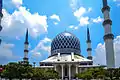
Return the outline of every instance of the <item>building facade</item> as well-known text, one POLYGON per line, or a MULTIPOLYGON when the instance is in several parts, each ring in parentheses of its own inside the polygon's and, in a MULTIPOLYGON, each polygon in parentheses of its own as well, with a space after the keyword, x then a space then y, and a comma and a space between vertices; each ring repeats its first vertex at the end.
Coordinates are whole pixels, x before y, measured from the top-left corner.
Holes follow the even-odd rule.
POLYGON ((80 73, 88 69, 89 68, 93 68, 100 67, 103 65, 99 66, 101 65, 93 65, 92 57, 91 52, 92 48, 91 50, 91 42, 90 38, 89 29, 87 29, 87 40, 88 38, 87 43, 88 47, 87 52, 88 50, 88 56, 86 59, 83 55, 82 57, 80 46, 80 42, 78 38, 73 34, 69 32, 66 31, 59 34, 54 38, 51 44, 51 54, 47 59, 40 62, 40 68, 49 69, 53 69, 58 72, 60 77, 62 78, 60 79, 64 79, 66 78, 70 80, 75 78, 75 74, 80 73))

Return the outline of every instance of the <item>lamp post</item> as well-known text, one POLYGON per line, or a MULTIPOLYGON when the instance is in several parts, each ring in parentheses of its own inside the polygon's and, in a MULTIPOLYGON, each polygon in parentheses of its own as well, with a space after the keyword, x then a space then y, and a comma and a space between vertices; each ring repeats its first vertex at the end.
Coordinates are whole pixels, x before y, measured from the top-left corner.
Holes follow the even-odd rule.
POLYGON ((35 69, 35 66, 36 62, 33 62, 33 65, 35 69))

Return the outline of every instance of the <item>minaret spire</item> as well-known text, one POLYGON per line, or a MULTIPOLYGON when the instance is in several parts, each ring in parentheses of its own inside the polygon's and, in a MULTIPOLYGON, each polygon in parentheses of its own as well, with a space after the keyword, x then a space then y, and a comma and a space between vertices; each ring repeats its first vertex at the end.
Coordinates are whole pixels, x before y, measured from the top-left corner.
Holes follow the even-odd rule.
POLYGON ((115 66, 115 62, 114 49, 113 44, 114 34, 113 36, 111 28, 112 22, 109 15, 110 9, 110 8, 107 4, 107 0, 103 0, 103 5, 102 12, 104 16, 104 19, 103 24, 105 33, 104 34, 105 47, 106 51, 105 49, 106 53, 106 58, 107 68, 114 68, 115 66))
MULTIPOLYGON (((3 18, 2 9, 2 0, 0 0, 0 32, 2 29, 1 22, 2 16, 3 18)), ((1 41, 2 41, 0 38, 0 43, 1 45, 1 41)))
POLYGON ((88 49, 87 47, 88 57, 86 58, 92 60, 91 50, 92 52, 91 44, 90 35, 88 25, 87 27, 87 42, 86 40, 87 44, 88 49))
POLYGON ((23 57, 24 63, 28 63, 28 52, 29 52, 28 48, 29 44, 28 39, 28 30, 27 28, 26 33, 24 45, 24 59, 23 57))
POLYGON ((87 41, 90 42, 91 42, 90 37, 89 28, 87 26, 87 41))
POLYGON ((29 44, 28 43, 28 28, 26 32, 25 43, 29 44))
POLYGON ((103 7, 107 6, 107 0, 103 0, 103 7))

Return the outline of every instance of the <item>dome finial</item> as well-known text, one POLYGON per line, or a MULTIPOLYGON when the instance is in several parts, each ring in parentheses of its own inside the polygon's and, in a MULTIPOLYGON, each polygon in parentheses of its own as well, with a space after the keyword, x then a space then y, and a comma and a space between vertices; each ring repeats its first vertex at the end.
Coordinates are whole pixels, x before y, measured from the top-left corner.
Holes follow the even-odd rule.
POLYGON ((67 32, 67 28, 66 27, 64 32, 67 32))

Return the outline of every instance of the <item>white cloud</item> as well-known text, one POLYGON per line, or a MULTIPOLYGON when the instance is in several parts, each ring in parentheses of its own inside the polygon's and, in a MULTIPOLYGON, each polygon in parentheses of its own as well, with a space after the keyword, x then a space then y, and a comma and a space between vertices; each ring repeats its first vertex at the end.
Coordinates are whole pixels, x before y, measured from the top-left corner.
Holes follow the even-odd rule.
POLYGON ((22 7, 23 1, 24 0, 3 0, 3 4, 5 8, 5 9, 9 10, 14 9, 18 9, 21 5, 22 7))
POLYGON ((20 7, 23 3, 22 0, 12 0, 12 2, 16 7, 20 7))
POLYGON ((58 15, 54 14, 51 16, 50 15, 50 19, 55 20, 52 22, 56 25, 58 25, 58 22, 60 22, 60 17, 58 15))
POLYGON ((112 1, 116 3, 119 8, 120 4, 120 0, 114 0, 112 1))
POLYGON ((2 42, 0 46, 0 64, 7 64, 8 62, 9 61, 16 60, 20 57, 15 56, 12 51, 12 47, 13 49, 15 45, 14 44, 10 44, 8 43, 2 42))
POLYGON ((58 25, 58 22, 54 22, 55 25, 58 25))
POLYGON ((76 10, 82 5, 83 5, 83 1, 81 0, 69 0, 70 4, 70 6, 74 12, 76 10))
POLYGON ((98 23, 103 21, 103 17, 102 19, 99 15, 97 18, 91 20, 95 23, 98 23))
POLYGON ((70 28, 74 28, 74 26, 72 25, 70 26, 68 27, 70 28))
POLYGON ((47 32, 47 26, 48 28, 47 21, 47 17, 44 15, 42 16, 37 13, 31 14, 28 9, 27 11, 26 8, 21 6, 21 7, 18 8, 18 10, 16 10, 11 14, 10 14, 4 9, 3 8, 3 13, 4 15, 2 19, 2 23, 3 29, 1 33, 0 34, 1 36, 5 36, 12 37, 20 36, 24 35, 24 33, 27 27, 29 30, 29 32, 32 37, 36 37, 47 32))
POLYGON ((50 48, 51 39, 50 39, 46 37, 44 39, 40 41, 36 47, 32 50, 30 52, 34 54, 35 55, 39 53, 39 55, 43 55, 39 52, 43 50, 44 51, 48 53, 49 55, 50 53, 51 46, 50 48))
POLYGON ((60 17, 58 15, 54 14, 51 16, 50 17, 50 18, 55 20, 60 21, 60 17))
POLYGON ((81 7, 79 9, 74 12, 74 16, 76 17, 79 22, 80 27, 81 26, 84 26, 89 24, 89 18, 90 17, 86 16, 83 15, 91 11, 92 9, 93 8, 88 8, 88 10, 85 9, 87 8, 81 7))
POLYGON ((115 2, 120 2, 120 0, 112 0, 115 2))
POLYGON ((80 20, 80 25, 82 26, 90 24, 89 23, 88 19, 89 21, 89 17, 81 17, 80 20))
POLYGON ((88 9, 88 12, 91 12, 92 10, 92 8, 90 6, 88 9))
POLYGON ((21 39, 17 36, 16 35, 16 40, 20 40, 21 39))
POLYGON ((70 7, 74 10, 76 10, 78 6, 78 0, 70 0, 70 7))
POLYGON ((82 15, 86 13, 86 9, 84 7, 80 7, 79 9, 74 12, 74 16, 78 18, 78 19, 82 16, 84 16, 82 15))
MULTIPOLYGON (((106 58, 105 49, 105 44, 103 44, 99 43, 96 49, 95 48, 96 54, 94 59, 94 63, 99 64, 104 64, 105 66, 106 62, 106 58)), ((120 67, 120 36, 117 36, 114 40, 114 45, 115 55, 115 59, 116 67, 120 67)))
POLYGON ((77 28, 79 27, 74 27, 75 30, 79 29, 77 28))
POLYGON ((39 52, 34 52, 36 53, 32 54, 32 56, 37 58, 40 57, 41 57, 41 53, 39 52))
POLYGON ((78 26, 70 25, 69 28, 75 30, 79 29, 78 28, 78 26))

